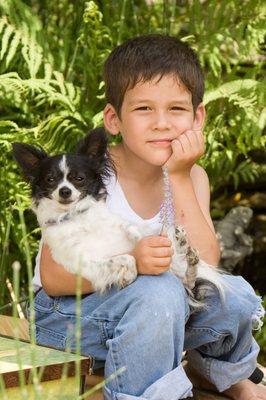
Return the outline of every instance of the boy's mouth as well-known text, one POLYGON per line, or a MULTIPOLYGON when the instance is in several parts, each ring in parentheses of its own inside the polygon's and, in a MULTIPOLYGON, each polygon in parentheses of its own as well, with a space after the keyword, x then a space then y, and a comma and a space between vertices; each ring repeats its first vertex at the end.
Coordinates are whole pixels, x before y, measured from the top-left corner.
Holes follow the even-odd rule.
POLYGON ((170 145, 171 145, 172 139, 163 139, 161 140, 157 140, 149 141, 149 143, 157 147, 159 146, 160 147, 166 147, 170 145))

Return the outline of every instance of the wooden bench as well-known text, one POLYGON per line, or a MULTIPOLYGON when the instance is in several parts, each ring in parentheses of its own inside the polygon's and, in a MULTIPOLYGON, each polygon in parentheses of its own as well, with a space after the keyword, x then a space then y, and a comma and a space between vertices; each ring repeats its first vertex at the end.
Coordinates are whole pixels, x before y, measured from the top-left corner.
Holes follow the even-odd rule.
POLYGON ((69 395, 78 395, 84 392, 84 387, 79 383, 82 378, 76 379, 76 363, 80 362, 80 376, 85 377, 89 369, 90 359, 86 357, 77 356, 77 355, 45 347, 34 345, 30 343, 5 337, 0 337, 0 375, 4 388, 1 384, 0 390, 0 394, 3 399, 5 394, 9 400, 17 400, 21 398, 21 384, 25 385, 26 399, 34 398, 34 371, 37 382, 41 382, 35 388, 42 391, 43 398, 47 399, 61 398, 65 398, 69 395))
MULTIPOLYGON (((19 400, 18 391, 21 390, 18 386, 19 382, 19 367, 16 358, 16 352, 19 344, 19 351, 23 357, 23 370, 29 393, 29 398, 34 386, 29 383, 32 369, 33 367, 29 358, 32 351, 32 345, 30 344, 28 320, 24 319, 16 319, 12 317, 0 315, 0 380, 1 375, 8 391, 8 400, 19 400), (14 330, 16 326, 17 332, 16 336, 20 341, 14 340, 15 335, 14 330), (27 363, 23 356, 27 353, 27 363)), ((36 367, 38 371, 42 370, 41 386, 47 395, 46 400, 50 400, 49 393, 53 393, 51 399, 55 399, 58 388, 62 387, 60 381, 63 370, 63 365, 67 365, 68 372, 63 385, 66 394, 71 393, 73 396, 73 391, 88 390, 92 388, 97 384, 103 382, 103 370, 97 371, 97 374, 89 375, 90 358, 80 356, 81 374, 85 379, 81 380, 81 389, 77 387, 75 376, 75 360, 77 360, 77 355, 41 346, 35 346, 34 352, 38 361, 36 367)), ((194 398, 197 400, 230 400, 227 398, 215 393, 194 389, 194 398)), ((102 390, 100 389, 87 398, 89 400, 103 400, 102 390)), ((4 397, 3 396, 0 381, 0 400, 4 397)))
MULTIPOLYGON (((89 371, 91 364, 91 358, 78 355, 46 347, 31 344, 29 336, 29 325, 27 320, 0 315, 0 400, 5 398, 4 395, 8 395, 8 400, 17 400, 21 398, 20 391, 21 391, 20 380, 24 378, 25 386, 27 393, 27 399, 34 399, 33 368, 40 376, 40 388, 46 400, 51 399, 55 399, 61 395, 65 396, 70 395, 83 393, 91 388, 97 383, 103 380, 103 376, 94 376, 90 378, 89 371), (80 368, 80 378, 76 379, 76 363, 79 362, 80 368)), ((99 400, 103 399, 101 391, 97 391, 87 399, 94 400, 99 400)))

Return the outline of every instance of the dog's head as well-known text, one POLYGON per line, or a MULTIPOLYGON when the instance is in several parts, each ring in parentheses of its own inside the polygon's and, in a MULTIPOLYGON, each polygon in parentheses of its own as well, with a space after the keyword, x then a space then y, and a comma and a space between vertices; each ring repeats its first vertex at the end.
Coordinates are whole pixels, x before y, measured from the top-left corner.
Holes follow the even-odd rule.
POLYGON ((49 156, 44 150, 24 143, 13 143, 13 153, 14 157, 20 166, 24 175, 31 185, 33 202, 37 205, 43 198, 47 198, 51 200, 59 206, 66 210, 88 195, 97 200, 101 198, 106 194, 104 181, 114 169, 113 165, 107 150, 107 137, 103 128, 97 128, 89 133, 87 136, 78 143, 76 154, 62 154, 53 156, 49 156))

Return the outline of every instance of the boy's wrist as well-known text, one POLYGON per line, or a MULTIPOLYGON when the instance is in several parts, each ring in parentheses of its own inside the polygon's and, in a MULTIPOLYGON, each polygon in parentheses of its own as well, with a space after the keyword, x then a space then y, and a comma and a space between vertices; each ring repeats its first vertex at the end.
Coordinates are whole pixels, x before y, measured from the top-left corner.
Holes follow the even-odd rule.
POLYGON ((174 181, 178 180, 178 181, 182 180, 183 181, 190 180, 191 178, 190 174, 190 170, 185 170, 187 171, 182 170, 184 171, 177 171, 173 172, 169 171, 168 174, 170 180, 174 180, 174 181))

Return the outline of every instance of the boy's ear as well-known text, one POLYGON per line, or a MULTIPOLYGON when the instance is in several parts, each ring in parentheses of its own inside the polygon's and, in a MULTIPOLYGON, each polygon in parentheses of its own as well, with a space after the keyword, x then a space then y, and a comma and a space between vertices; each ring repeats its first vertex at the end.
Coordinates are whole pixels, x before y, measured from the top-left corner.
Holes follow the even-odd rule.
POLYGON ((77 147, 77 151, 76 149, 77 154, 88 156, 92 158, 98 159, 104 157, 107 151, 108 139, 105 131, 104 128, 96 128, 88 133, 85 137, 78 142, 77 147))
POLYGON ((114 107, 109 102, 105 107, 103 113, 104 125, 105 127, 111 135, 115 135, 114 136, 120 133, 120 128, 119 130, 120 125, 120 123, 119 125, 120 120, 114 107))
POLYGON ((193 124, 193 129, 194 129, 198 130, 203 128, 205 120, 206 112, 205 107, 203 103, 200 103, 198 106, 196 111, 195 112, 193 124))
POLYGON ((31 181, 33 180, 36 175, 39 165, 41 161, 48 157, 47 153, 42 149, 28 144, 22 143, 12 143, 13 151, 13 155, 15 159, 20 166, 22 170, 25 177, 31 181))

